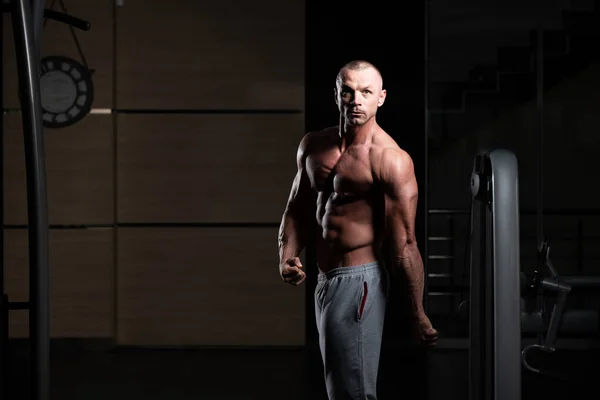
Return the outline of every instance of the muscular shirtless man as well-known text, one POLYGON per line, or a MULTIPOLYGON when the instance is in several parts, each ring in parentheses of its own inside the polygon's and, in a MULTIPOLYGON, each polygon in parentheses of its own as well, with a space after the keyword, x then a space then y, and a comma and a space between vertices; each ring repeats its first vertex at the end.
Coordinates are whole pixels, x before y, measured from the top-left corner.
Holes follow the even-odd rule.
POLYGON ((393 245, 392 274, 401 273, 406 277, 415 331, 420 342, 427 345, 434 345, 438 337, 423 309, 423 263, 415 238, 415 223, 418 189, 411 157, 377 124, 375 116, 386 97, 381 75, 375 65, 359 60, 347 64, 340 70, 336 80, 335 95, 340 114, 339 126, 309 133, 300 142, 297 154, 298 171, 292 186, 279 231, 280 274, 283 280, 295 286, 299 285, 307 278, 299 258, 312 231, 317 233, 315 246, 319 273, 315 296, 316 321, 329 399, 376 399, 376 385, 388 288, 388 270, 382 261, 381 248, 382 240, 387 237, 393 245))

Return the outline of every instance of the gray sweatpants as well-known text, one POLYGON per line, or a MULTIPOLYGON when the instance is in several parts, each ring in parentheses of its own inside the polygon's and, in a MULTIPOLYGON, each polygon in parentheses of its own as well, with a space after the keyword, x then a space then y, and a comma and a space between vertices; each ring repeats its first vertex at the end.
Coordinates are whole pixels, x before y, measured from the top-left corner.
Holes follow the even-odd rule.
POLYGON ((382 263, 373 262, 363 265, 337 268, 325 273, 320 272, 315 292, 315 301, 316 323, 319 335, 320 350, 324 366, 326 388, 330 400, 371 400, 377 398, 376 390, 385 312, 389 287, 387 272, 382 263))

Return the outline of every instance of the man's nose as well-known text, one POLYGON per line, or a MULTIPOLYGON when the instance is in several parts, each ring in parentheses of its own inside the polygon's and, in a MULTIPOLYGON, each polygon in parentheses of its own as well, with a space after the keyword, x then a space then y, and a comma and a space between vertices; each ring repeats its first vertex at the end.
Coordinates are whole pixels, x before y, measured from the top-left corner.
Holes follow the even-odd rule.
POLYGON ((363 99, 360 93, 361 92, 354 92, 354 94, 352 100, 352 104, 357 105, 361 105, 363 99))

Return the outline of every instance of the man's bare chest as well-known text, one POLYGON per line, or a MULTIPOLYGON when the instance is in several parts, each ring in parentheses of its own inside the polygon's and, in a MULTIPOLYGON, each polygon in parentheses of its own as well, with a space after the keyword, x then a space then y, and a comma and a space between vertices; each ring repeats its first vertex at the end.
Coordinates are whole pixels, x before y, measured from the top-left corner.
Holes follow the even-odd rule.
POLYGON ((307 158, 307 173, 311 183, 312 188, 318 192, 325 192, 330 193, 335 192, 341 194, 352 194, 356 195, 368 192, 373 185, 373 180, 371 164, 369 157, 368 152, 363 149, 350 149, 342 154, 338 149, 313 154, 307 158))

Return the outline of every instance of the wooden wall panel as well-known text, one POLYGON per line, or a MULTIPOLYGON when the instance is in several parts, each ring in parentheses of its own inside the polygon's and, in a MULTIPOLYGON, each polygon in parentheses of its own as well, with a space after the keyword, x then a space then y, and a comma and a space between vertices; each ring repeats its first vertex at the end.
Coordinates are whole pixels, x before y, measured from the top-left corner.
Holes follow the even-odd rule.
POLYGON ((227 0, 215 1, 173 0, 168 3, 139 0, 128 0, 123 7, 117 8, 117 103, 119 108, 154 109, 304 109, 304 0, 279 1, 275 0, 227 0))
POLYGON ((124 345, 218 346, 223 345, 255 346, 268 345, 303 345, 305 332, 304 287, 296 288, 285 284, 278 276, 277 229, 271 228, 120 228, 118 246, 119 275, 117 280, 118 294, 118 343, 124 345))
POLYGON ((291 115, 118 115, 118 217, 120 222, 275 222, 280 220, 296 170, 296 151, 303 134, 303 114, 291 115))
MULTIPOLYGON (((95 92, 93 108, 111 108, 113 101, 113 56, 114 52, 113 37, 114 26, 113 9, 114 0, 87 0, 85 1, 68 1, 64 2, 69 14, 85 20, 91 23, 91 29, 87 31, 75 30, 83 55, 87 61, 89 69, 94 71, 92 76, 95 92)), ((4 14, 3 44, 4 52, 3 74, 4 78, 4 108, 20 108, 18 93, 18 79, 13 30, 10 15, 4 14)), ((42 56, 58 55, 69 57, 82 64, 84 63, 77 49, 76 43, 67 25, 51 20, 47 20, 43 33, 42 56)), ((58 1, 52 9, 63 12, 58 1)), ((54 1, 47 0, 45 6, 49 8, 54 1)))
MULTIPOLYGON (((100 115, 91 115, 78 123, 63 129, 44 129, 48 202, 48 216, 50 224, 89 224, 112 223, 114 204, 114 170, 112 116, 100 115)), ((26 170, 21 115, 12 114, 4 117, 4 198, 5 224, 27 224, 27 214, 26 170)))
MULTIPOLYGON (((108 338, 113 337, 114 323, 114 277, 113 232, 111 228, 95 229, 51 230, 49 234, 50 296, 50 334, 52 338, 108 338)), ((29 301, 28 279, 29 275, 28 238, 26 229, 6 229, 5 234, 5 288, 11 302, 29 301)), ((10 337, 25 337, 29 336, 28 325, 29 312, 26 310, 10 311, 10 337)))

